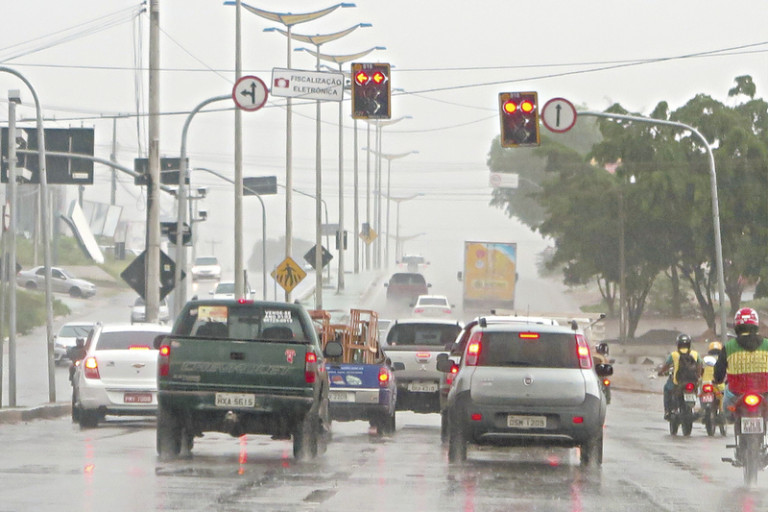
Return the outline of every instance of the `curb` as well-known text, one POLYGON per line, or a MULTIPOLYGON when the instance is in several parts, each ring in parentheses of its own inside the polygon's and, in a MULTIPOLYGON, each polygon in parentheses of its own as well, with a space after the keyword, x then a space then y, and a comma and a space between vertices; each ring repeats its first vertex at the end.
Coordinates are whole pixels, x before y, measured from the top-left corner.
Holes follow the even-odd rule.
POLYGON ((51 419, 71 414, 71 402, 58 402, 29 408, 0 409, 0 424, 10 424, 26 422, 39 419, 51 419))

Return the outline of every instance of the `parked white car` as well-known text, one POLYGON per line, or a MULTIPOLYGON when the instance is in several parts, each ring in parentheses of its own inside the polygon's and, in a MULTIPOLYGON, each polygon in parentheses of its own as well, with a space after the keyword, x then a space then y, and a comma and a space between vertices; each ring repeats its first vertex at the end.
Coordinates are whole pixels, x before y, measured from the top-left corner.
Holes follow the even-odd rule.
MULTIPOLYGON (((87 298, 96 294, 96 288, 95 284, 83 279, 76 278, 64 269, 59 267, 51 267, 51 288, 53 292, 66 293, 73 297, 80 297, 87 298)), ((44 266, 38 266, 27 270, 22 270, 17 273, 17 285, 30 290, 43 290, 45 286, 45 270, 44 266)))
POLYGON ((157 411, 157 365, 158 353, 153 344, 155 337, 170 332, 170 327, 157 324, 97 324, 85 347, 85 356, 76 367, 73 375, 72 418, 84 428, 94 428, 107 415, 155 415, 157 411))

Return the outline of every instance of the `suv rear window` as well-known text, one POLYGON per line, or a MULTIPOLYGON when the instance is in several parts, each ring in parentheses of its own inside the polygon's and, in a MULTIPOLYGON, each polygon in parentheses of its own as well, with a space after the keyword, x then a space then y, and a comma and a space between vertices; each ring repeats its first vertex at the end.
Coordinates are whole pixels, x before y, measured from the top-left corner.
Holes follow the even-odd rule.
POLYGON ((248 340, 299 341, 305 342, 311 339, 307 336, 298 311, 293 309, 271 306, 211 304, 201 304, 187 310, 185 316, 176 330, 177 335, 186 336, 248 340))
POLYGON ((443 347, 451 345, 462 328, 456 324, 413 323, 407 324, 396 324, 391 327, 387 337, 387 344, 393 346, 423 345, 428 346, 438 346, 443 347))
POLYGON ((168 334, 164 331, 114 331, 112 332, 102 332, 97 341, 96 350, 127 350, 132 347, 151 348, 156 337, 162 334, 168 334))
POLYGON ((569 368, 579 368, 576 339, 573 334, 559 333, 538 333, 538 339, 522 339, 519 332, 484 332, 482 338, 478 366, 569 368))
POLYGON ((392 284, 415 285, 422 285, 426 284, 426 280, 421 274, 415 273, 398 273, 391 276, 390 283, 392 284))

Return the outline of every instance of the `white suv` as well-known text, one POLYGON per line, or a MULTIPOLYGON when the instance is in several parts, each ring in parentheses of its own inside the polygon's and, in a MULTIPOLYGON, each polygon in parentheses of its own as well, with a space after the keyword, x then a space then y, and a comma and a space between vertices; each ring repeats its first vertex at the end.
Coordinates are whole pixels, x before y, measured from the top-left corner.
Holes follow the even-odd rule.
POLYGON ((192 278, 193 280, 210 279, 220 280, 221 276, 221 267, 216 257, 214 256, 201 256, 196 258, 191 270, 192 278))

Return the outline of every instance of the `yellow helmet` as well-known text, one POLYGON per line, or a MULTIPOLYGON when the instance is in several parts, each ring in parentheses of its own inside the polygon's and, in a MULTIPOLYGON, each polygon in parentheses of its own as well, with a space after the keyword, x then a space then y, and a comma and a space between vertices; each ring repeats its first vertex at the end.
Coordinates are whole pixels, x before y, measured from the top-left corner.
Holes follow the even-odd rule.
POLYGON ((709 344, 708 349, 709 351, 716 350, 721 351, 723 347, 721 342, 717 341, 713 341, 709 344))

